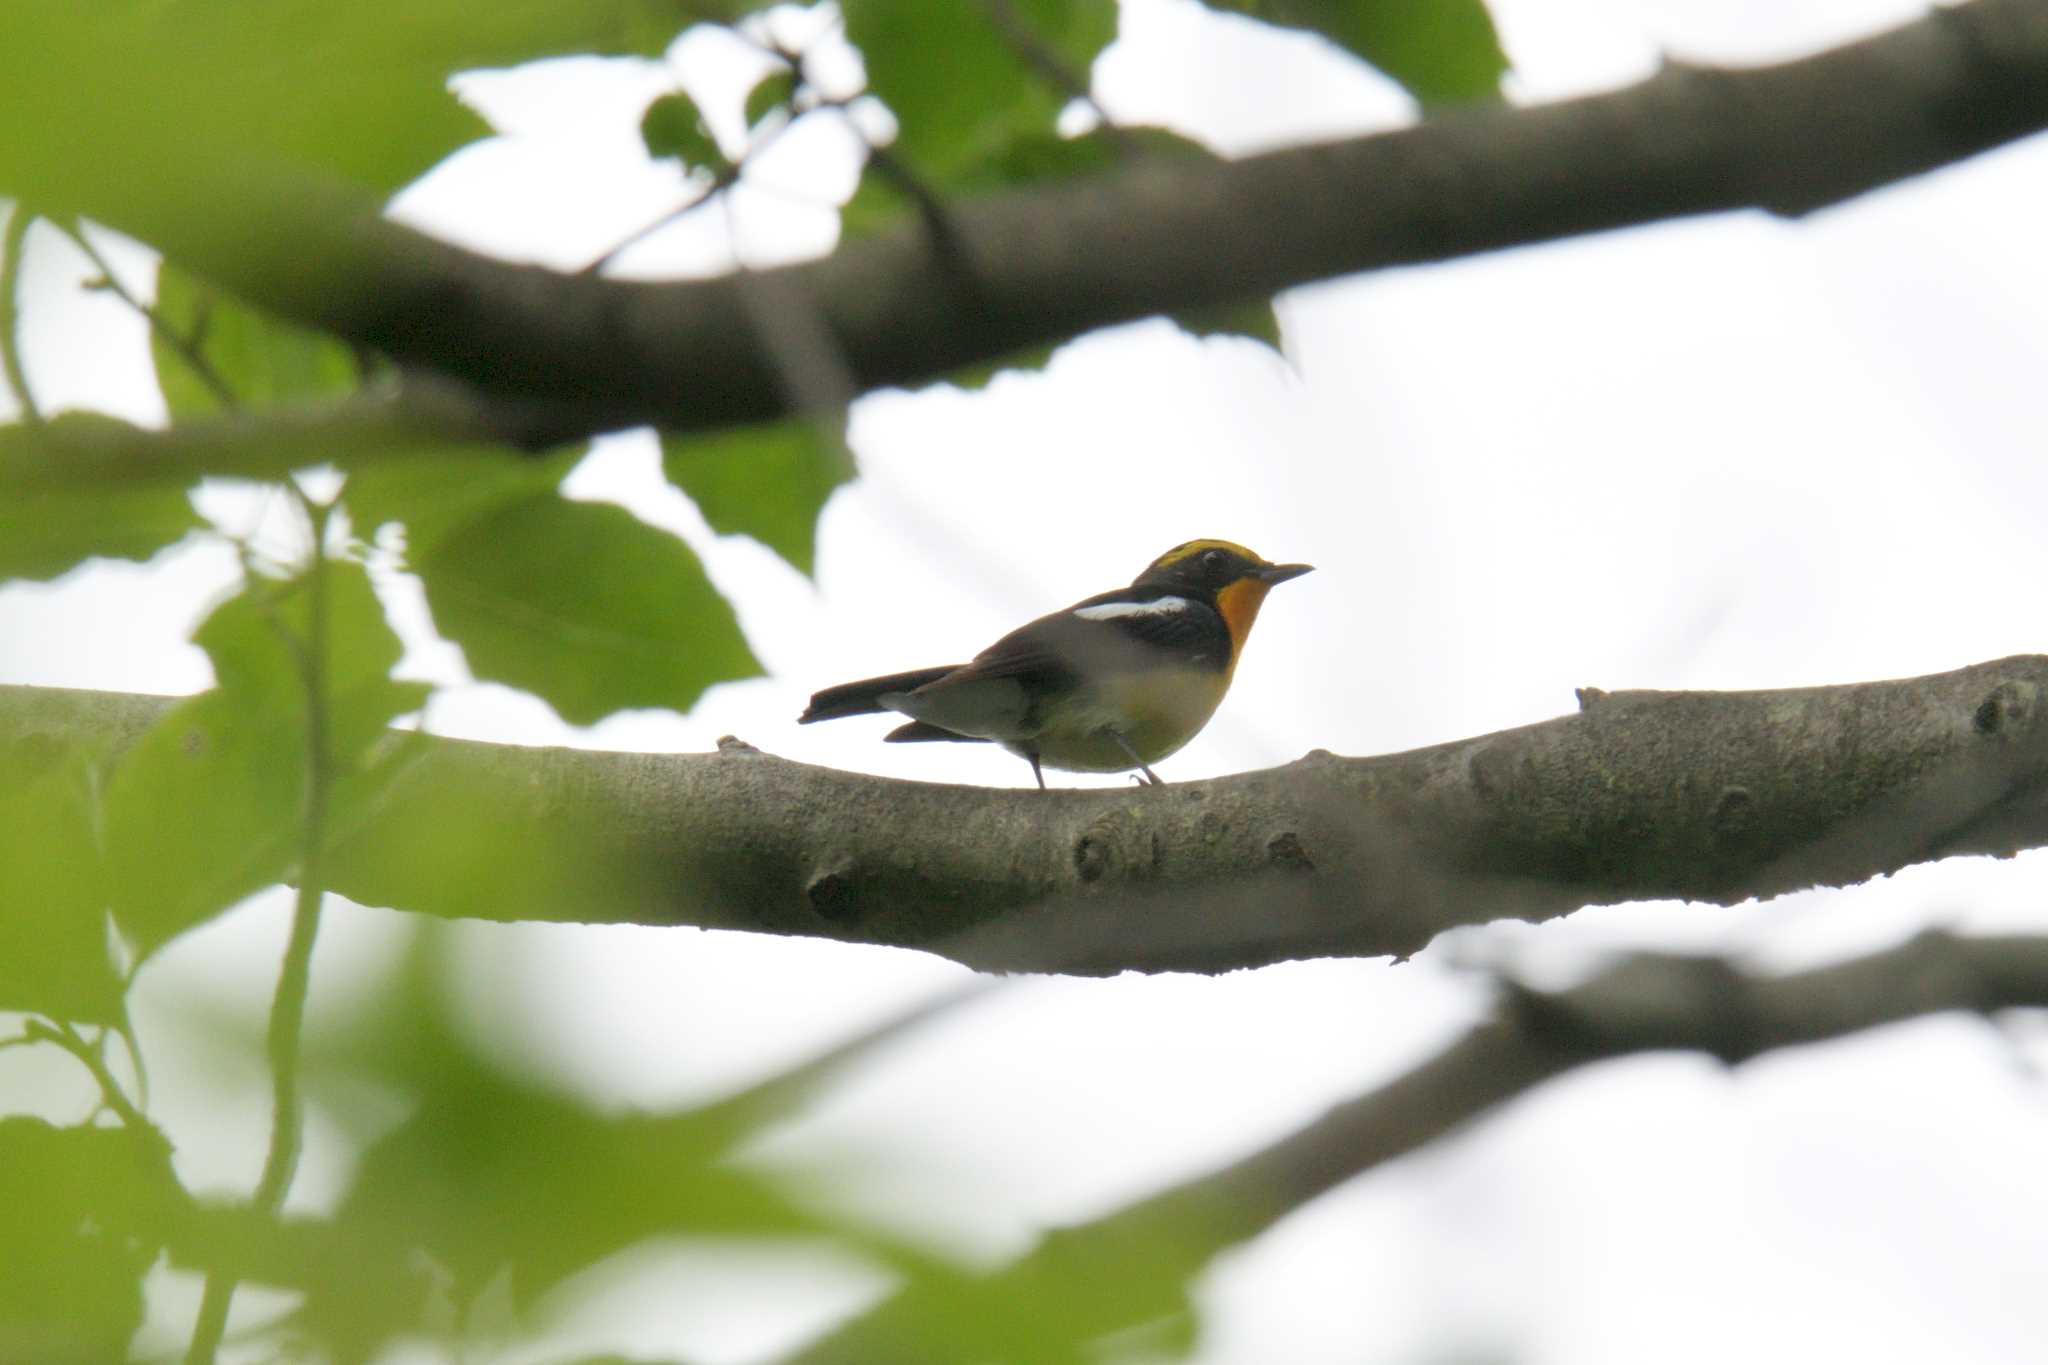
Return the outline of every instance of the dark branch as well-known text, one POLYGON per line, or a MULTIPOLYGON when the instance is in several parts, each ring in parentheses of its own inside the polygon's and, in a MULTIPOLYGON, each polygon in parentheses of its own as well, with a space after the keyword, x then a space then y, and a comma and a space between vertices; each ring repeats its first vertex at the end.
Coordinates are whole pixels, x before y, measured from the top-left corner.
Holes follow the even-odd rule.
MULTIPOLYGON (((1129 1302, 1127 1275, 1083 1273, 1097 1263, 1108 1273, 1128 1247, 1172 1248, 1186 1276, 1226 1247, 1251 1238, 1329 1189, 1444 1136, 1562 1072, 1623 1055, 1667 1049, 1703 1051, 1730 1062, 1929 1014, 1958 1010, 1988 1015, 2013 1008, 2048 1006, 2048 937, 1958 938, 1931 932, 1893 949, 1820 969, 1780 976, 1752 976, 1721 958, 1643 955, 1626 958, 1573 989, 1554 993, 1511 987, 1491 1015, 1425 1064, 1375 1090, 1345 1102, 1283 1140, 1210 1175, 1174 1187, 1095 1222, 1055 1232, 1033 1253, 990 1276, 982 1292, 1005 1299, 1030 1294, 1045 1275, 1072 1292, 1100 1282, 1105 1293, 1083 1302, 1062 1298, 1061 1313, 1081 1331, 1099 1335, 1140 1323, 1173 1305, 1129 1302)), ((930 1316, 931 1305, 913 1287, 798 1354, 790 1365, 824 1365, 883 1358, 930 1316)))
POLYGON ((21 323, 19 299, 27 232, 35 217, 25 205, 17 202, 10 208, 4 235, 0 235, 0 374, 18 404, 22 420, 30 424, 39 423, 42 417, 31 386, 28 382, 21 352, 21 323))
MULTIPOLYGON (((808 767, 735 745, 709 755, 619 754, 428 740, 370 818, 334 846, 331 886, 354 900, 447 916, 690 924, 923 948, 983 969, 1039 971, 1226 970, 1304 956, 1414 953, 1445 928, 1505 916, 1540 919, 1593 903, 1672 897, 1726 903, 1817 885, 1845 885, 1938 857, 2048 846, 2048 658, 2027 655, 1917 679, 1769 692, 1589 693, 1587 710, 1554 721, 1403 754, 1353 759, 1318 753, 1281 768, 1159 788, 1044 792, 903 782, 808 767), (519 856, 441 869, 472 835, 519 856)), ((162 709, 160 699, 0 687, 0 744, 128 735, 162 709)))
MULTIPOLYGON (((770 275, 781 291, 812 300, 859 390, 916 383, 1112 322, 1255 297, 1334 275, 1459 256, 1674 217, 1751 208, 1796 216, 1997 146, 2048 124, 2048 9, 2034 0, 1975 0, 1889 33, 1800 61, 1735 72, 1673 66, 1632 89, 1534 108, 1477 107, 1445 114, 1413 128, 1234 161, 1150 160, 1098 178, 947 206, 945 242, 915 224, 770 275), (960 288, 961 257, 974 287, 960 288)), ((188 267, 261 304, 395 357, 549 409, 548 439, 645 423, 681 431, 775 417, 790 411, 790 395, 765 347, 733 344, 750 333, 744 282, 730 278, 659 284, 593 279, 485 259, 386 222, 356 195, 227 164, 214 182, 174 190, 246 212, 189 214, 169 190, 110 166, 86 210, 155 243, 188 267)))

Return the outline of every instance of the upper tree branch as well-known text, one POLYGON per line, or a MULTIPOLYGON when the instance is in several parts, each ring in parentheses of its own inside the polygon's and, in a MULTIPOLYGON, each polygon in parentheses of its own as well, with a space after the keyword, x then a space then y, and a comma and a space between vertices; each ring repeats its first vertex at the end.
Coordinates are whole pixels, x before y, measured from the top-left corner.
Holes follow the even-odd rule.
MULTIPOLYGON (((1796 62, 1736 72, 1674 66, 1628 90, 1532 108, 1482 107, 1450 112, 1413 128, 1236 160, 1148 160, 1097 178, 949 205, 944 243, 914 224, 809 263, 762 274, 776 289, 811 299, 857 390, 918 382, 1109 323, 1256 296, 1345 273, 1429 261, 1686 215, 1745 208, 1797 215, 1999 145, 2048 124, 2048 7, 2035 0, 1976 0, 1879 36, 1796 62)), ((223 157, 200 184, 165 185, 130 160, 150 156, 150 110, 136 110, 123 145, 94 148, 109 164, 88 202, 71 206, 154 242, 189 268, 255 301, 413 365, 428 366, 521 404, 528 444, 643 423, 678 431, 767 418, 790 410, 790 394, 749 313, 746 281, 730 278, 659 284, 597 279, 489 260, 389 223, 359 196, 250 158, 223 157)), ((91 127, 121 116, 99 104, 91 127)))
MULTIPOLYGON (((1591 904, 1667 896, 1726 903, 1821 884, 1840 886, 1945 855, 2012 852, 2048 842, 2048 657, 2023 656, 1909 680, 1766 692, 1586 693, 1580 714, 1438 747, 1367 759, 1317 753, 1279 769, 1143 790, 1033 791, 900 782, 800 765, 733 744, 712 755, 624 754, 420 740, 420 756, 363 824, 336 835, 330 884, 355 900, 444 915, 702 925, 918 947, 982 968, 1043 971, 1224 970, 1311 955, 1413 953, 1446 927, 1506 916, 1541 918, 1591 904)), ((162 708, 153 698, 0 687, 0 746, 136 731, 162 708)))

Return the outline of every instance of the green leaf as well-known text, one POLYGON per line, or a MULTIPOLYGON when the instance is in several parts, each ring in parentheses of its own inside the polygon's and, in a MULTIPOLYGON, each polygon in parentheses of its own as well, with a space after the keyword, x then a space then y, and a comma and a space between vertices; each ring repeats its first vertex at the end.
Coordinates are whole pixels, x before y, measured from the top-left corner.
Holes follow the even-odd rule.
POLYGON ((167 1238, 171 1215, 183 1200, 169 1164, 169 1146, 152 1130, 87 1127, 57 1128, 36 1117, 0 1118, 0 1171, 5 1173, 8 1211, 4 1235, 0 1235, 0 1359, 79 1363, 123 1360, 143 1314, 143 1279, 167 1238))
POLYGON ((708 436, 662 438, 663 466, 669 480, 690 496, 713 529, 721 534, 746 534, 763 543, 807 576, 814 572, 816 522, 832 492, 856 475, 837 420, 794 420, 737 429, 708 436))
POLYGON ((1215 7, 1318 33, 1390 76, 1427 107, 1496 99, 1508 64, 1491 16, 1482 0, 1237 0, 1209 0, 1215 7))
POLYGON ((143 561, 204 525, 183 488, 155 483, 67 483, 64 472, 67 462, 89 460, 103 439, 133 432, 124 422, 98 414, 70 411, 44 423, 0 426, 0 544, 0 578, 53 579, 94 556, 143 561))
POLYGON ((303 648, 317 637, 321 639, 328 760, 343 771, 354 766, 396 717, 417 709, 426 694, 420 684, 393 682, 388 675, 404 652, 362 565, 347 560, 329 560, 321 571, 318 600, 309 574, 281 583, 257 582, 216 609, 195 630, 194 641, 210 655, 221 691, 261 708, 282 699, 293 715, 304 716, 303 648))
POLYGON ((462 646, 474 674, 535 692, 572 723, 589 724, 617 710, 638 707, 688 708, 714 682, 758 675, 762 669, 741 634, 731 607, 710 583, 694 553, 680 539, 645 524, 618 506, 570 501, 548 491, 516 499, 460 527, 412 556, 440 632, 462 646))
MULTIPOLYGON (((974 3, 932 4, 927 0, 843 0, 847 36, 861 50, 870 89, 890 107, 900 127, 894 150, 915 173, 943 186, 958 172, 990 159, 1022 132, 1049 130, 1072 95, 1042 72, 1015 36, 999 29, 987 6, 974 3)), ((1111 0, 1013 0, 1008 8, 1042 55, 1058 63, 1075 80, 1086 83, 1096 56, 1115 37, 1117 10, 1111 0)))
POLYGON ((1185 309, 1173 314, 1174 321, 1184 330, 1198 337, 1225 335, 1246 337, 1263 343, 1277 354, 1282 351, 1281 331, 1277 314, 1270 298, 1201 309, 1185 309))
POLYGON ((688 167, 724 168, 728 163, 704 123, 695 103, 687 93, 676 91, 659 96, 648 105, 641 120, 640 133, 650 157, 657 159, 673 158, 688 167))
POLYGON ((288 874, 301 845, 306 791, 307 703, 305 663, 317 609, 324 625, 326 754, 337 823, 351 822, 390 770, 377 754, 390 720, 420 706, 426 689, 386 677, 401 649, 359 564, 331 561, 322 569, 322 604, 316 608, 311 578, 252 582, 209 615, 194 635, 212 659, 220 685, 173 708, 124 756, 109 786, 106 803, 107 854, 115 918, 143 954, 288 874))
POLYGON ((147 955, 172 937, 214 916, 248 894, 283 878, 292 858, 303 797, 303 731, 278 698, 274 707, 250 710, 216 689, 174 706, 122 759, 107 794, 107 852, 115 917, 140 954, 147 955))
POLYGON ((359 375, 354 356, 346 346, 328 336, 276 320, 166 264, 159 271, 155 312, 162 325, 186 344, 174 344, 157 328, 151 330, 151 349, 158 379, 173 419, 216 412, 237 404, 251 407, 343 394, 357 387, 359 375))
POLYGON ((786 67, 767 71, 748 93, 744 107, 744 117, 749 130, 757 127, 771 112, 788 106, 794 96, 797 83, 795 73, 786 67))
POLYGON ((1000 375, 1007 373, 1042 371, 1048 364, 1061 343, 1048 343, 1012 352, 987 362, 963 367, 948 374, 945 381, 964 391, 975 392, 984 389, 1000 375))
POLYGON ((78 211, 119 223, 121 206, 146 201, 187 214, 219 213, 203 196, 241 170, 285 163, 386 195, 489 129, 448 92, 454 72, 579 53, 658 54, 690 18, 730 17, 740 5, 713 0, 682 7, 669 0, 512 0, 481 6, 466 0, 412 0, 398 17, 384 7, 313 0, 180 0, 80 6, 71 0, 10 0, 0 7, 0 91, 6 91, 8 136, 0 139, 0 183, 59 212, 78 211))
POLYGON ((534 801, 526 771, 537 758, 532 751, 434 747, 422 743, 392 758, 395 773, 373 803, 359 803, 362 819, 336 823, 332 862, 335 888, 357 902, 443 917, 502 920, 562 918, 563 907, 657 905, 679 871, 674 864, 633 857, 620 850, 615 832, 641 817, 592 797, 570 810, 534 801))
POLYGON ((457 447, 421 452, 414 458, 382 461, 350 471, 341 497, 358 537, 368 539, 379 527, 395 522, 404 525, 408 551, 416 557, 452 533, 514 500, 553 490, 588 450, 579 444, 538 457, 508 448, 457 447))
MULTIPOLYGON (((1165 129, 1123 125, 1113 133, 1099 128, 1077 137, 1066 137, 1049 127, 1020 128, 980 161, 959 168, 941 184, 930 185, 955 193, 987 193, 1061 180, 1070 180, 1107 170, 1133 151, 1140 157, 1214 157, 1212 153, 1191 140, 1165 129)), ((841 235, 848 240, 870 235, 901 222, 913 205, 878 163, 870 160, 852 197, 841 207, 841 235)))
POLYGON ((483 1060, 450 1024, 444 935, 425 933, 358 1026, 343 1037, 312 1040, 307 1059, 309 1092, 317 1093, 331 1076, 360 1091, 365 1076, 415 1101, 405 1122, 370 1145, 332 1219, 306 1225, 307 1263, 278 1281, 307 1289, 301 1325, 340 1359, 368 1359, 393 1335, 422 1330, 433 1284, 462 1304, 493 1281, 506 1283, 519 1311, 564 1279, 627 1247, 661 1234, 702 1237, 842 1236, 860 1246, 862 1235, 794 1205, 769 1179, 727 1161, 733 1149, 788 1110, 780 1102, 793 1085, 799 1098, 871 1050, 865 1039, 731 1100, 665 1114, 606 1113, 508 1077, 483 1060))
POLYGON ((0 879, 0 1010, 41 1013, 52 1018, 111 1024, 119 1019, 122 987, 111 956, 106 892, 96 835, 98 754, 78 749, 41 764, 18 746, 11 746, 0 758, 0 879))

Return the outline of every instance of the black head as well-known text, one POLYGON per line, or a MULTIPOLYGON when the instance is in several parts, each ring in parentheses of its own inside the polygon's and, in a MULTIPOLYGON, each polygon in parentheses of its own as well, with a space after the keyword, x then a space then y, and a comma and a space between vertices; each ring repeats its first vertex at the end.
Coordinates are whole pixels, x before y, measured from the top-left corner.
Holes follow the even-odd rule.
POLYGON ((1276 565, 1264 560, 1241 545, 1221 540, 1196 540, 1182 544, 1160 556, 1139 575, 1133 586, 1169 587, 1211 598, 1236 583, 1250 579, 1267 587, 1309 572, 1312 566, 1301 564, 1276 565))

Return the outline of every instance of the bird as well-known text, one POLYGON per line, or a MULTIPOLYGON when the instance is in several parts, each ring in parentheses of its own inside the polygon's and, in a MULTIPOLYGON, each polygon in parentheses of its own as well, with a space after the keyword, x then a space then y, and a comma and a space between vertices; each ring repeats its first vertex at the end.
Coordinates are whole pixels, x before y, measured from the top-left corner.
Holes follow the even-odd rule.
POLYGON ((1174 547, 1151 562, 1127 587, 1098 594, 1011 631, 965 664, 940 665, 841 684, 815 692, 798 722, 806 724, 858 715, 896 713, 908 720, 885 736, 887 742, 953 741, 994 743, 1028 761, 1041 791, 1046 788, 1043 768, 1096 773, 1138 771, 1140 784, 1161 784, 1151 766, 1180 750, 1205 726, 1224 696, 1260 607, 1271 587, 1312 571, 1311 564, 1272 564, 1238 543, 1200 538, 1174 547))

